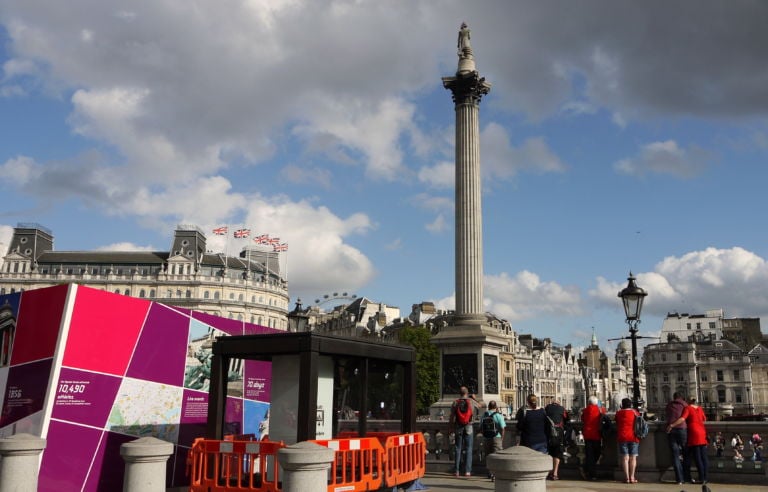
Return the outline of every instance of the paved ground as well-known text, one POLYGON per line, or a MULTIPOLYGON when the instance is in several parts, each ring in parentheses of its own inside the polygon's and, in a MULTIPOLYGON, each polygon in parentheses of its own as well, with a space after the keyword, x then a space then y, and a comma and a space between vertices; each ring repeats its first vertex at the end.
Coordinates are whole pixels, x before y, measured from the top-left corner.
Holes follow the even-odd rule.
MULTIPOLYGON (((639 483, 630 485, 613 481, 607 481, 590 482, 571 480, 547 481, 547 490, 567 489, 572 492, 611 491, 624 490, 634 492, 675 492, 679 491, 692 492, 702 492, 702 486, 689 484, 679 486, 672 482, 664 483, 639 483)), ((465 478, 454 478, 451 474, 428 472, 421 482, 433 492, 445 492, 494 490, 494 484, 489 480, 480 476, 465 478)), ((712 492, 764 492, 768 491, 768 485, 742 485, 710 483, 708 486, 712 492)))

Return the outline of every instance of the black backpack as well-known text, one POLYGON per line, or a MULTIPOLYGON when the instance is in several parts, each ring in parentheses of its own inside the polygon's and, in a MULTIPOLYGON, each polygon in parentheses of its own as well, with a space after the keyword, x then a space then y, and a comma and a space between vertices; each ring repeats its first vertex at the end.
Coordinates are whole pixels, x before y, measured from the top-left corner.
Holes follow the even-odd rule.
POLYGON ((496 420, 494 416, 497 412, 492 413, 488 413, 482 418, 481 423, 481 429, 482 435, 486 438, 493 438, 502 431, 498 427, 496 420))

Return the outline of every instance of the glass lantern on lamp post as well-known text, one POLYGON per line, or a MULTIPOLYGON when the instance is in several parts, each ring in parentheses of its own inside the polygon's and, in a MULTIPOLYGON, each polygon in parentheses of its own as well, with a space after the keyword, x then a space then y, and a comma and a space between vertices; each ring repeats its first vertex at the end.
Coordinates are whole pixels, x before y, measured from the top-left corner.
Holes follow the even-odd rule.
POLYGON ((630 271, 627 286, 617 294, 622 300, 627 323, 629 327, 630 337, 632 346, 633 394, 633 407, 639 410, 644 402, 641 399, 640 393, 639 372, 637 356, 637 334, 644 298, 648 295, 645 290, 637 286, 635 278, 630 271))
POLYGON ((302 309, 301 299, 297 299, 294 310, 288 313, 287 317, 288 319, 288 332, 304 332, 309 331, 309 316, 306 311, 302 309))

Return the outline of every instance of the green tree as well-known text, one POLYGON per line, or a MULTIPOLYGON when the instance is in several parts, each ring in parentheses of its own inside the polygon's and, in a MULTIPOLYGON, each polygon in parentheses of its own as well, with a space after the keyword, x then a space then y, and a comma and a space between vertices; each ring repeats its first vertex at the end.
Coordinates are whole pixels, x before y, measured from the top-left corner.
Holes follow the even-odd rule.
POLYGON ((418 415, 424 415, 429 413, 429 407, 440 398, 439 383, 439 351, 430 341, 431 335, 430 331, 422 326, 401 328, 398 332, 399 340, 403 343, 413 346, 416 351, 416 410, 418 415))

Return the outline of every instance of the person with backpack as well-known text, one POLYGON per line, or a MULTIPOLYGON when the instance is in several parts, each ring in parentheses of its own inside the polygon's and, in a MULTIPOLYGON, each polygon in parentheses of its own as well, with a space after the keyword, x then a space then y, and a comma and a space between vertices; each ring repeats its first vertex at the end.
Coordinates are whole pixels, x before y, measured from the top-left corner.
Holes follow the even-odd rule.
MULTIPOLYGON (((481 431, 485 439, 485 450, 487 456, 503 449, 503 437, 505 432, 506 424, 504 417, 498 410, 496 401, 491 400, 488 404, 487 409, 484 413, 481 422, 481 431)), ((488 470, 488 478, 494 481, 494 475, 488 470)))
POLYGON ((465 460, 465 476, 471 476, 474 431, 473 426, 474 409, 475 403, 474 395, 470 395, 467 387, 463 385, 460 389, 460 397, 452 405, 450 419, 450 423, 454 431, 455 437, 455 465, 454 476, 459 478, 461 470, 462 453, 466 453, 465 460))
MULTIPOLYGON (((685 482, 690 482, 690 458, 687 452, 687 426, 684 420, 680 425, 675 427, 668 434, 668 442, 672 457, 672 463, 677 483, 681 485, 685 482)), ((683 396, 676 391, 673 395, 673 399, 668 402, 665 408, 665 421, 669 423, 678 420, 687 406, 687 404, 683 396)))
POLYGON ((621 409, 615 414, 617 433, 617 437, 619 453, 622 459, 622 466, 625 476, 625 483, 638 483, 635 474, 638 454, 639 450, 640 437, 636 435, 635 428, 635 420, 638 416, 641 420, 642 416, 636 409, 632 408, 632 400, 628 398, 623 398, 621 402, 621 409))
POLYGON ((527 398, 527 405, 519 409, 516 415, 516 426, 519 433, 519 444, 540 452, 546 454, 548 451, 546 429, 547 419, 543 408, 538 408, 538 397, 534 394, 530 394, 527 398))
POLYGON ((585 458, 583 466, 580 470, 582 477, 586 480, 596 480, 596 470, 597 462, 601 455, 602 451, 602 442, 601 423, 604 412, 598 405, 598 400, 596 396, 589 396, 588 405, 584 408, 581 415, 582 429, 585 445, 585 458))
POLYGON ((560 463, 563 457, 563 453, 565 448, 564 441, 564 423, 568 420, 567 413, 565 409, 558 400, 555 400, 544 407, 545 414, 549 420, 547 428, 548 446, 548 454, 552 457, 553 463, 553 469, 548 475, 548 480, 560 480, 558 475, 560 463))
MULTIPOLYGON (((687 423, 687 450, 692 459, 696 464, 700 481, 705 485, 708 481, 707 435, 705 426, 706 416, 702 408, 696 404, 696 398, 691 396, 688 400, 688 405, 678 419, 668 424, 667 429, 667 433, 683 422, 687 423)), ((695 483, 694 479, 690 479, 691 483, 695 483)))

